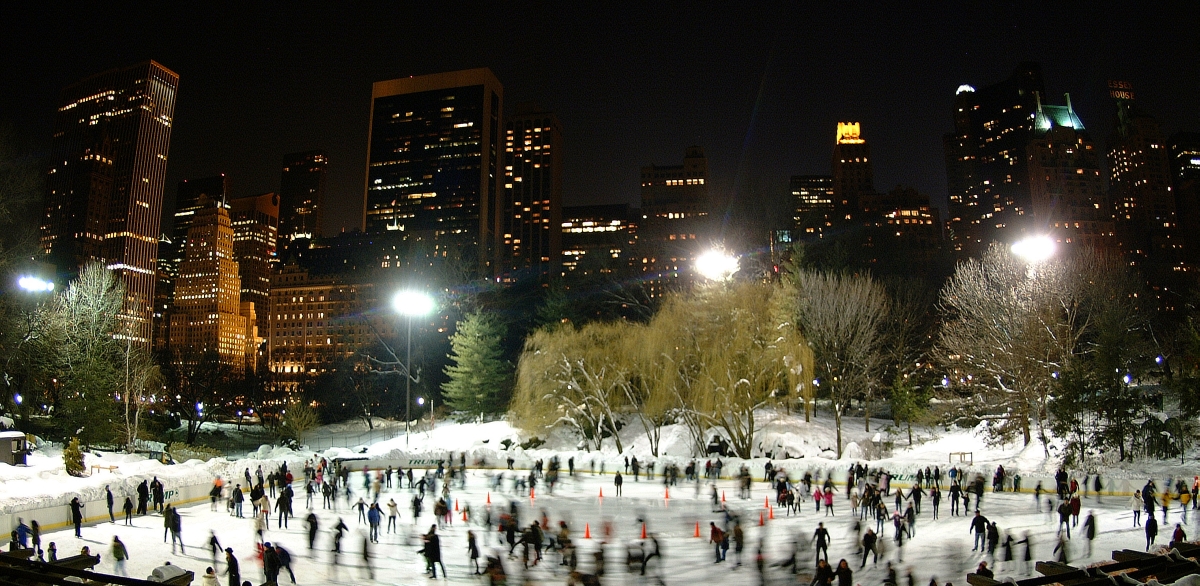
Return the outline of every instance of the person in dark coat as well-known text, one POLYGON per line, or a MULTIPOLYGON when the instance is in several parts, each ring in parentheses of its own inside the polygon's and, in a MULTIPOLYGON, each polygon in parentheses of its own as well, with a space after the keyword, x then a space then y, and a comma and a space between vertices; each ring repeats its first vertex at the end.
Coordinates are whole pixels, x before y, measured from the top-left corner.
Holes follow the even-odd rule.
POLYGON ((124 504, 123 509, 125 516, 125 525, 132 525, 132 518, 134 510, 134 506, 131 497, 126 497, 124 504))
POLYGON ((823 523, 819 523, 818 527, 814 533, 814 540, 816 548, 816 558, 819 560, 822 553, 824 551, 826 563, 828 560, 828 545, 830 538, 828 531, 824 526, 823 523))
POLYGON ((987 562, 982 560, 979 564, 975 573, 980 576, 988 578, 994 578, 994 572, 987 567, 987 562))
POLYGON ((1090 510, 1084 522, 1084 526, 1085 536, 1087 540, 1087 555, 1092 556, 1092 543, 1095 537, 1097 531, 1096 526, 1096 520, 1094 515, 1094 511, 1090 510))
POLYGON ((75 537, 81 538, 81 525, 83 518, 82 513, 83 505, 78 497, 73 497, 70 503, 72 521, 75 529, 75 537))
POLYGON ((837 579, 838 586, 853 586, 852 578, 853 574, 845 559, 841 559, 834 573, 837 579))
POLYGON ((290 567, 291 561, 291 557, 290 553, 280 545, 277 542, 274 547, 280 569, 285 569, 288 571, 292 584, 296 583, 295 577, 292 568, 290 567))
POLYGON ((147 512, 147 504, 150 497, 150 493, 147 481, 143 480, 138 486, 136 490, 138 499, 137 512, 138 515, 145 515, 147 512))
POLYGON ((310 511, 306 520, 307 521, 308 543, 308 549, 313 550, 315 540, 318 530, 318 518, 315 514, 315 512, 310 511))
POLYGON ((240 568, 236 556, 234 556, 232 548, 226 548, 226 562, 227 568, 225 574, 228 578, 228 586, 240 586, 241 581, 240 576, 240 568))
POLYGON ((873 556, 873 563, 877 563, 878 553, 876 548, 877 536, 873 529, 868 529, 862 538, 863 556, 860 568, 864 568, 867 555, 870 552, 873 556))
POLYGON ((826 586, 830 585, 834 576, 833 570, 829 565, 827 560, 818 560, 814 576, 809 586, 826 586))
POLYGON ((1146 551, 1148 551, 1150 546, 1155 542, 1158 531, 1158 524, 1153 515, 1147 515, 1147 519, 1145 523, 1146 544, 1146 551))
POLYGON ((423 552, 432 575, 431 577, 437 579, 437 566, 441 566, 444 576, 446 572, 444 565, 441 560, 440 543, 440 539, 436 532, 437 528, 435 523, 423 538, 425 542, 425 546, 423 552))
POLYGON ((266 584, 277 584, 280 567, 280 559, 274 548, 270 542, 263 543, 263 564, 266 584))
POLYGON ((110 518, 110 522, 115 524, 114 505, 114 497, 108 485, 105 486, 106 494, 106 501, 108 513, 110 518))

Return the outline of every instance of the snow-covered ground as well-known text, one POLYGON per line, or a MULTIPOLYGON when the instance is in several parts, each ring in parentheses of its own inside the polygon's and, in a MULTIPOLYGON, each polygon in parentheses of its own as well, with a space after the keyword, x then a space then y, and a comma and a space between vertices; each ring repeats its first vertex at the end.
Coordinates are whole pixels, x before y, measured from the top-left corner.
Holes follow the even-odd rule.
MULTIPOLYGON (((614 498, 611 473, 624 467, 624 457, 608 439, 600 452, 580 450, 579 440, 565 430, 555 430, 537 450, 503 449, 501 441, 528 439, 504 421, 479 424, 444 423, 405 435, 402 423, 382 422, 380 431, 367 436, 388 439, 313 451, 264 447, 242 459, 187 462, 168 466, 136 456, 107 453, 87 454, 87 465, 117 465, 119 470, 76 479, 64 474, 59 449, 46 446, 31 456, 27 467, 0 466, 0 513, 68 503, 74 495, 85 501, 101 499, 108 484, 121 501, 142 479, 157 476, 170 487, 209 484, 214 476, 240 477, 244 468, 269 468, 287 460, 295 471, 312 455, 390 460, 437 458, 448 452, 466 452, 469 464, 482 460, 501 469, 510 455, 519 469, 537 459, 574 457, 578 474, 552 495, 538 491, 535 500, 513 496, 526 524, 545 511, 554 528, 560 519, 568 521, 577 538, 588 528, 594 539, 580 541, 581 569, 589 571, 606 522, 613 528, 606 548, 610 581, 624 581, 624 546, 640 537, 641 519, 659 536, 664 560, 660 571, 668 584, 715 578, 728 583, 757 583, 752 560, 761 538, 768 562, 781 559, 799 536, 811 536, 817 522, 825 522, 835 539, 829 553, 833 560, 853 555, 852 522, 844 494, 839 494, 835 517, 816 516, 809 503, 799 519, 775 510, 775 520, 762 508, 767 485, 756 483, 752 500, 740 501, 732 481, 721 480, 718 487, 747 526, 746 569, 713 564, 711 547, 706 544, 708 522, 723 520, 711 510, 708 487, 678 486, 666 500, 661 482, 625 482, 625 496, 614 498), (692 538, 697 521, 705 538, 692 538), (592 476, 592 465, 609 473, 592 476), (759 514, 769 518, 759 528, 759 514)), ((840 474, 879 438, 897 444, 889 458, 867 462, 903 476, 926 466, 946 465, 950 452, 973 452, 974 470, 988 474, 998 464, 1029 479, 1051 475, 1058 465, 1041 446, 990 445, 971 430, 921 431, 910 449, 906 437, 888 437, 885 421, 872 421, 872 432, 865 431, 861 420, 848 420, 843 430, 846 451, 841 461, 833 458, 835 432, 830 420, 764 414, 765 424, 756 439, 756 451, 776 456, 774 462, 797 477, 805 472, 840 474)), ((62 555, 72 554, 85 544, 106 555, 100 571, 112 571, 106 545, 118 534, 131 551, 130 573, 142 577, 165 559, 201 574, 210 561, 203 547, 211 530, 240 555, 244 575, 257 582, 263 576, 254 567, 251 521, 211 512, 206 502, 181 509, 188 554, 174 558, 159 537, 161 516, 136 518, 133 527, 105 523, 85 527, 82 541, 67 530, 45 534, 42 547, 55 540, 62 555)), ((946 503, 939 521, 932 520, 927 500, 914 539, 906 548, 901 575, 910 567, 920 584, 934 575, 957 582, 980 560, 971 554, 967 518, 951 517, 946 503)), ((266 539, 280 541, 297 556, 293 565, 300 583, 362 583, 357 568, 331 566, 329 529, 338 514, 316 507, 322 529, 315 557, 308 557, 302 518, 306 513, 301 489, 291 529, 272 529, 266 539)), ((423 565, 414 532, 427 530, 433 521, 428 498, 422 522, 414 528, 407 489, 385 492, 380 502, 394 498, 402 510, 401 533, 388 535, 372 551, 377 581, 407 583, 421 579, 423 565)), ((988 493, 982 511, 1019 540, 1027 530, 1035 544, 1034 559, 1050 559, 1055 525, 1035 509, 1031 494, 988 493)), ((1132 526, 1127 497, 1105 497, 1103 504, 1089 498, 1083 509, 1095 508, 1101 531, 1089 560, 1107 559, 1112 549, 1144 547, 1144 535, 1132 526)), ((620 432, 626 453, 661 463, 689 461, 690 445, 684 428, 669 425, 661 430, 660 457, 652 456, 644 432, 633 423, 620 432)), ((1191 477, 1200 466, 1192 455, 1183 466, 1176 462, 1139 462, 1126 469, 1102 468, 1109 490, 1125 491, 1141 485, 1146 478, 1191 477)), ((495 508, 508 507, 508 495, 488 491, 486 478, 497 471, 473 469, 466 490, 452 491, 460 506, 470 505, 479 521, 489 495, 495 508)), ((465 533, 459 512, 442 541, 451 583, 476 581, 466 568, 465 533)), ((310 436, 313 444, 363 435, 366 426, 352 422, 320 429, 310 436)), ((565 574, 554 558, 529 572, 532 583, 564 582, 565 574)), ((356 534, 344 541, 343 565, 361 563, 362 537, 356 534)), ((854 581, 865 584, 882 582, 882 570, 869 565, 854 581)), ((1179 514, 1173 510, 1170 523, 1163 524, 1159 543, 1167 541, 1179 514)), ((765 457, 746 463, 760 481, 765 457)), ((342 502, 342 517, 356 530, 362 527, 342 502)), ((1073 561, 1087 549, 1078 536, 1072 541, 1073 561)), ((511 576, 522 576, 521 564, 504 558, 511 576)), ((497 544, 476 525, 481 546, 497 544)), ((769 571, 770 582, 785 581, 776 568, 769 571)), ((361 474, 353 475, 350 486, 361 488, 361 474)), ((890 549, 886 559, 897 560, 896 552, 890 549)), ((811 559, 801 567, 810 573, 811 559)))

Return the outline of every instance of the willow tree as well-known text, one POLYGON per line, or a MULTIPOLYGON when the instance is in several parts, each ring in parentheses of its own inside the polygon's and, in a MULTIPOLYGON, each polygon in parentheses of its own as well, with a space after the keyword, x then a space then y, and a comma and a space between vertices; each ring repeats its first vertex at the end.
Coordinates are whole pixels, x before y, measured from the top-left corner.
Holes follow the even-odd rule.
POLYGON ((589 324, 578 330, 568 327, 537 331, 528 338, 517 369, 517 382, 512 411, 518 424, 527 429, 547 429, 559 424, 570 426, 593 448, 600 449, 606 437, 612 437, 618 452, 624 449, 618 433, 623 405, 622 386, 626 384, 628 370, 610 349, 621 343, 627 326, 621 322, 589 324))

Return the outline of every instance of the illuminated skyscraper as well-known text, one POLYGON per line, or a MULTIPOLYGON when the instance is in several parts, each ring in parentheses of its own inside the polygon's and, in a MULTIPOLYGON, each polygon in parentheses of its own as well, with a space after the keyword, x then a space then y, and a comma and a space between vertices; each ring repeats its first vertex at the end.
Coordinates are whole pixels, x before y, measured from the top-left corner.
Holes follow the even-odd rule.
POLYGON ((474 69, 383 81, 373 84, 370 133, 366 174, 364 226, 367 233, 403 231, 407 238, 425 241, 424 256, 442 259, 449 257, 469 259, 482 270, 489 271, 495 248, 495 236, 499 224, 497 208, 502 176, 499 170, 504 156, 501 123, 502 85, 489 69, 474 69))
POLYGON ((949 228, 952 245, 961 257, 978 255, 995 239, 1019 239, 1014 233, 1005 233, 1006 229, 1015 228, 1018 233, 1027 227, 1025 221, 1031 205, 1028 182, 1029 178, 1027 148, 1032 137, 1038 95, 1044 95, 1044 84, 1039 63, 1021 63, 1008 80, 978 89, 964 84, 957 88, 953 111, 954 130, 943 138, 949 193, 949 228))
POLYGON ((280 196, 273 192, 259 195, 234 199, 230 201, 230 217, 234 233, 233 258, 237 261, 239 268, 241 303, 251 302, 260 316, 256 324, 261 330, 265 330, 265 312, 269 299, 271 271, 276 260, 277 235, 280 207, 280 196))
MULTIPOLYGON (((1176 199, 1172 184, 1168 144, 1154 118, 1140 108, 1130 83, 1121 81, 1109 81, 1109 92, 1115 103, 1115 128, 1108 140, 1107 161, 1116 234, 1120 249, 1130 263, 1140 269, 1143 276, 1162 301, 1166 298, 1160 292, 1179 288, 1177 273, 1187 272, 1184 254, 1184 239, 1178 229, 1176 199)), ((1169 310, 1173 300, 1161 307, 1169 310)))
POLYGON ((42 249, 62 272, 73 272, 90 260, 100 261, 118 273, 126 288, 126 297, 119 318, 123 328, 117 336, 150 345, 164 182, 178 79, 178 75, 152 60, 134 66, 106 71, 73 84, 62 91, 55 120, 44 209, 40 228, 42 249))
POLYGON ((505 165, 503 181, 503 201, 498 211, 500 224, 498 231, 499 249, 497 272, 501 282, 510 282, 523 277, 530 277, 545 282, 561 272, 562 240, 562 130, 555 115, 530 104, 517 105, 515 114, 508 117, 505 123, 505 165))
POLYGON ((209 205, 216 203, 226 207, 230 192, 229 179, 223 174, 218 176, 180 181, 177 190, 173 222, 168 236, 160 241, 158 250, 157 283, 154 295, 154 342, 156 347, 161 349, 168 341, 169 313, 179 266, 186 252, 186 239, 197 212, 202 209, 202 200, 209 205))
POLYGON ((204 198, 193 219, 188 234, 184 261, 180 264, 170 322, 170 345, 174 361, 183 364, 198 364, 205 354, 215 352, 222 363, 231 366, 236 373, 253 364, 253 360, 248 361, 248 356, 253 356, 255 333, 253 304, 240 302, 241 281, 238 264, 234 259, 234 232, 228 212, 223 206, 204 198))
POLYGON ((705 234, 708 220, 708 185, 707 160, 701 147, 693 146, 686 149, 683 165, 667 166, 650 165, 641 169, 641 203, 642 221, 639 227, 638 254, 641 258, 642 271, 650 281, 655 294, 661 294, 678 282, 681 275, 688 278, 693 272, 692 264, 699 254, 712 245, 705 234))
POLYGON ((850 221, 860 208, 860 197, 874 193, 873 174, 873 165, 870 159, 870 147, 862 137, 860 122, 838 122, 836 137, 832 160, 832 184, 833 206, 836 221, 850 221))
POLYGON ((279 238, 288 241, 301 238, 310 239, 320 237, 323 224, 328 160, 324 151, 316 150, 285 155, 283 165, 279 198, 279 238))
POLYGON ((1043 104, 1039 97, 1035 102, 1035 115, 1030 142, 1025 147, 1028 174, 1025 183, 1029 196, 1028 205, 1021 208, 1022 219, 1005 228, 1012 234, 1004 241, 1014 241, 1026 234, 1046 234, 1060 244, 1088 246, 1100 251, 1114 251, 1116 243, 1110 202, 1105 193, 1099 152, 1090 138, 1082 122, 1075 113, 1068 94, 1064 106, 1043 104))

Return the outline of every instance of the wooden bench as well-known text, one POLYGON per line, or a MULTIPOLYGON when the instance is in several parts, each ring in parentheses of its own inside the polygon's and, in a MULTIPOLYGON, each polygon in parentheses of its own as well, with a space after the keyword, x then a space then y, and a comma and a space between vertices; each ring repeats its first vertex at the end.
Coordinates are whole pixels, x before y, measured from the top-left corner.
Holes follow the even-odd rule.
POLYGON ((18 549, 15 551, 10 551, 6 550, 0 551, 0 563, 3 563, 4 558, 25 559, 32 559, 35 553, 32 548, 25 548, 23 549, 18 549))
POLYGON ((102 465, 95 465, 95 464, 91 466, 91 472, 98 472, 101 470, 107 470, 111 473, 115 473, 120 467, 116 465, 110 465, 106 466, 102 465))
POLYGON ((172 586, 190 586, 193 580, 195 575, 193 571, 187 571, 183 574, 162 582, 162 584, 166 584, 172 586))
POLYGON ((51 566, 80 570, 90 570, 100 563, 100 554, 92 555, 78 555, 61 558, 49 563, 51 566))

